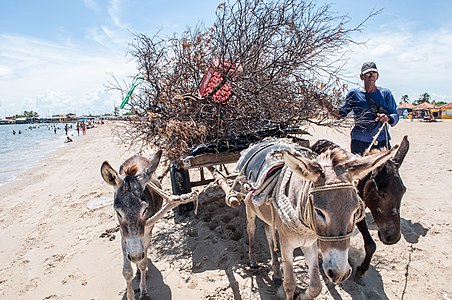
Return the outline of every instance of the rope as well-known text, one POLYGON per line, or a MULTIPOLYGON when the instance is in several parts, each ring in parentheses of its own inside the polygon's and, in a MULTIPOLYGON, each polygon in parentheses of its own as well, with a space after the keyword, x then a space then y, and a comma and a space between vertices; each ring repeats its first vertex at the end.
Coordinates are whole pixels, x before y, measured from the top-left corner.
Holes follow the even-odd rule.
POLYGON ((278 249, 276 237, 276 231, 275 218, 275 214, 273 205, 270 204, 271 215, 271 219, 272 225, 271 231, 273 243, 273 251, 276 252, 278 251, 278 249))
MULTIPOLYGON (((339 183, 337 184, 333 184, 322 186, 309 188, 308 197, 306 203, 304 207, 302 224, 309 229, 313 231, 316 235, 318 240, 329 242, 336 241, 341 241, 345 240, 349 238, 353 235, 353 231, 347 234, 338 236, 322 236, 317 234, 315 228, 313 221, 313 214, 312 193, 322 191, 326 191, 347 188, 353 188, 356 192, 356 188, 353 184, 347 183, 339 183)), ((358 198, 358 208, 354 220, 355 224, 360 221, 364 219, 365 215, 365 205, 362 199, 357 194, 358 198)))
POLYGON ((229 191, 226 196, 227 203, 228 201, 229 203, 229 199, 233 197, 236 197, 238 200, 239 198, 243 199, 246 194, 245 192, 244 194, 245 188, 244 181, 243 179, 245 178, 242 173, 242 171, 241 171, 234 180, 229 191), (238 182, 242 182, 241 183, 240 191, 235 191, 234 189, 236 185, 238 182))
POLYGON ((355 224, 361 221, 365 218, 365 211, 366 207, 364 202, 358 194, 357 195, 358 197, 359 207, 355 216, 355 224))
POLYGON ((379 130, 373 138, 372 142, 371 143, 367 149, 366 152, 369 152, 379 136, 382 130, 385 129, 386 135, 385 137, 386 141, 386 148, 388 148, 388 136, 387 123, 384 123, 380 128, 379 130))
POLYGON ((171 203, 180 202, 175 206, 182 204, 193 201, 196 203, 196 208, 198 205, 198 199, 199 193, 196 191, 191 192, 191 193, 179 195, 169 195, 166 193, 159 187, 153 183, 148 181, 147 185, 161 196, 168 202, 173 202, 171 203))
POLYGON ((356 190, 356 188, 353 184, 349 183, 338 183, 336 184, 332 184, 321 186, 315 187, 311 187, 309 190, 308 194, 310 194, 321 191, 326 191, 340 189, 347 188, 351 188, 356 190))
POLYGON ((345 235, 339 236, 321 236, 317 235, 317 239, 323 241, 329 242, 336 241, 342 241, 348 239, 352 236, 353 236, 353 229, 351 232, 345 235))

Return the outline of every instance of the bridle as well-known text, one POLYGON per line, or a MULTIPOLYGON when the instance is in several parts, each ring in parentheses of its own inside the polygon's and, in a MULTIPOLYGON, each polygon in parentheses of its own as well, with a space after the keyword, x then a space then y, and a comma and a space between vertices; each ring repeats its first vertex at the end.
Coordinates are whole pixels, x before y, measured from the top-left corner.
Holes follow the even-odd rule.
MULTIPOLYGON (((307 227, 316 233, 316 229, 313 220, 313 209, 314 209, 312 200, 313 200, 312 194, 317 192, 326 191, 336 190, 341 189, 353 189, 358 197, 358 201, 359 207, 354 219, 354 225, 364 219, 365 215, 365 206, 363 201, 358 195, 355 185, 351 183, 342 183, 330 184, 321 186, 313 187, 311 182, 311 185, 308 191, 307 201, 306 201, 301 222, 307 227)), ((344 235, 334 236, 323 236, 316 234, 318 239, 322 241, 330 242, 335 241, 342 241, 350 238, 353 234, 353 229, 351 232, 344 235)))

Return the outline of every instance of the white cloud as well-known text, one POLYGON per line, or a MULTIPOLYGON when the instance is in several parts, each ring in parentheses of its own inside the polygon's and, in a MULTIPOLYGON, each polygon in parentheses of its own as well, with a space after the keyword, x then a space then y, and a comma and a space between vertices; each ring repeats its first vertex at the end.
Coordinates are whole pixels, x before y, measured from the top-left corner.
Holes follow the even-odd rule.
POLYGON ((125 48, 116 47, 106 48, 84 48, 79 45, 67 46, 49 43, 34 39, 30 39, 18 36, 0 36, 0 50, 2 61, 0 68, 0 97, 4 103, 0 116, 11 115, 27 110, 33 110, 42 115, 75 111, 79 114, 112 112, 114 101, 122 101, 117 94, 118 99, 101 92, 110 77, 108 74, 113 74, 120 80, 136 72, 134 63, 129 63, 125 57, 125 48))
POLYGON ((432 96, 432 100, 452 101, 452 92, 449 81, 449 74, 452 67, 452 57, 449 52, 452 47, 452 32, 444 29, 433 32, 412 32, 400 30, 393 27, 392 31, 374 32, 362 40, 368 39, 365 47, 354 47, 350 54, 350 62, 347 68, 357 79, 362 62, 371 60, 376 62, 380 72, 380 78, 377 84, 391 89, 397 102, 405 94, 409 95, 411 101, 418 99, 421 94, 428 93, 432 96))
POLYGON ((5 77, 6 77, 10 76, 11 72, 11 69, 10 68, 6 66, 0 65, 0 78, 5 77))
POLYGON ((109 5, 108 8, 108 12, 109 16, 113 22, 118 28, 125 29, 127 28, 127 25, 124 24, 123 25, 120 17, 121 13, 121 1, 119 0, 111 0, 109 5))

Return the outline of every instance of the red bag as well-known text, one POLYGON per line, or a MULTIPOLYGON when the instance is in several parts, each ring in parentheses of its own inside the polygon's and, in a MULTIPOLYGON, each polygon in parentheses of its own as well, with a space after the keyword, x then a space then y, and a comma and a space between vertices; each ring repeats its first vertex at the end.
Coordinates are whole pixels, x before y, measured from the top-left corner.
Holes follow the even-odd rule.
MULTIPOLYGON (((198 92, 201 98, 209 94, 220 84, 223 79, 221 73, 216 70, 220 67, 220 63, 218 61, 214 61, 214 62, 209 68, 203 78, 199 87, 198 92)), ((221 104, 226 105, 233 93, 230 85, 227 81, 213 96, 213 101, 221 104)), ((228 68, 228 73, 231 74, 235 71, 234 65, 230 66, 228 62, 224 63, 224 69, 228 68)))

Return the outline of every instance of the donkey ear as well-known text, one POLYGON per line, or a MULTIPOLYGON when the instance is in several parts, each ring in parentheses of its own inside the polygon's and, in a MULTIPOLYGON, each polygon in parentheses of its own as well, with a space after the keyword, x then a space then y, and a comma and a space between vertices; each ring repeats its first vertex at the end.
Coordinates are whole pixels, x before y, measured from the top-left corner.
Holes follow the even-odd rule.
POLYGON ((119 176, 119 175, 111 166, 107 161, 104 161, 101 167, 101 173, 102 177, 106 183, 113 186, 116 190, 122 185, 123 181, 119 176))
POLYGON ((302 156, 295 152, 290 152, 284 149, 281 153, 286 164, 291 170, 303 178, 311 181, 316 183, 319 177, 323 176, 323 172, 321 166, 315 161, 306 158, 302 156))
POLYGON ((399 149, 396 153, 393 159, 397 164, 399 168, 402 163, 409 149, 409 142, 407 136, 408 135, 405 135, 400 145, 399 149))
POLYGON ((139 180, 141 181, 143 185, 148 182, 149 182, 157 168, 160 162, 160 161, 162 154, 162 150, 158 150, 154 155, 149 161, 149 162, 145 167, 142 173, 142 178, 139 180))
POLYGON ((392 149, 379 153, 363 157, 359 157, 355 159, 349 160, 342 164, 341 164, 348 172, 351 176, 353 180, 359 180, 363 178, 370 172, 382 165, 394 155, 399 146, 395 145, 392 149))

